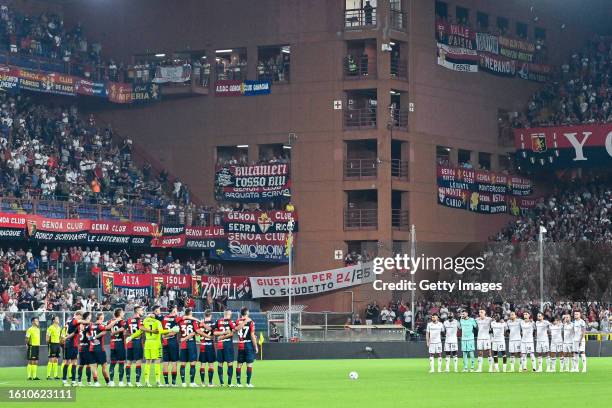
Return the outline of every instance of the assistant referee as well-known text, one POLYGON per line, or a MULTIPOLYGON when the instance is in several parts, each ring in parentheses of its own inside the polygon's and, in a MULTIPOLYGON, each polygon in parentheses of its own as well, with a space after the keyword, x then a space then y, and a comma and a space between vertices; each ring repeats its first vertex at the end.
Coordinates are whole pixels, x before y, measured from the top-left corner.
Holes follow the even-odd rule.
POLYGON ((40 338, 40 333, 39 320, 36 316, 31 319, 31 327, 28 328, 25 335, 27 348, 27 380, 40 380, 37 375, 38 362, 39 358, 40 338))
POLYGON ((47 380, 52 378, 59 379, 59 370, 58 363, 60 355, 61 345, 60 347, 61 333, 62 329, 59 324, 59 317, 54 315, 51 325, 47 328, 46 335, 46 339, 48 347, 47 380))

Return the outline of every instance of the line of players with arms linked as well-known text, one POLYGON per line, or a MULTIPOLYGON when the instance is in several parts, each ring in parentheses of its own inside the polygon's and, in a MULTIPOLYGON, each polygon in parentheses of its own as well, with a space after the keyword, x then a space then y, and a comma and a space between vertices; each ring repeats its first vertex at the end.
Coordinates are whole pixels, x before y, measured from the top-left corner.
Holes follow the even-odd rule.
POLYGON ((461 310, 459 321, 451 313, 449 318, 442 323, 437 314, 432 315, 426 329, 426 338, 429 351, 430 373, 435 372, 435 357, 438 357, 437 370, 442 373, 442 354, 446 359, 445 371, 449 373, 452 357, 454 365, 454 372, 458 371, 459 336, 461 340, 461 351, 463 355, 463 372, 473 371, 482 372, 484 356, 487 356, 489 372, 499 372, 501 359, 503 372, 515 370, 516 358, 520 362, 519 371, 527 371, 527 358, 530 357, 532 370, 536 372, 543 372, 543 361, 546 360, 546 372, 557 372, 557 357, 560 361, 560 372, 578 372, 582 363, 582 373, 587 371, 587 362, 585 348, 585 336, 587 325, 580 311, 573 311, 573 318, 568 314, 555 317, 552 322, 547 321, 542 313, 537 313, 535 322, 529 312, 525 312, 520 320, 515 312, 511 312, 507 321, 503 320, 499 314, 495 314, 493 318, 488 317, 484 309, 480 309, 477 318, 470 317, 467 310, 461 310), (508 339, 509 362, 506 352, 506 335, 508 339), (475 349, 477 353, 477 369, 475 362, 475 349))
MULTIPOLYGON (((227 368, 227 385, 242 387, 242 367, 246 363, 246 387, 254 387, 251 383, 253 364, 258 351, 254 322, 249 316, 248 308, 241 309, 239 319, 232 321, 232 311, 226 310, 222 318, 214 321, 210 311, 205 312, 204 320, 199 320, 192 315, 192 311, 188 307, 181 316, 174 305, 168 314, 162 316, 160 307, 156 307, 146 316, 142 307, 136 307, 133 316, 126 319, 123 309, 115 309, 113 319, 105 322, 103 313, 98 313, 93 320, 90 312, 77 311, 71 320, 66 322, 62 328, 59 323, 59 317, 55 316, 46 333, 49 355, 47 370, 47 379, 58 378, 60 353, 64 354, 61 369, 64 386, 82 386, 83 370, 86 376, 88 385, 99 387, 98 372, 99 366, 107 386, 115 387, 115 369, 118 368, 118 386, 152 386, 150 378, 153 366, 156 386, 169 386, 177 387, 177 370, 180 374, 181 386, 186 387, 186 367, 189 366, 189 387, 200 387, 195 381, 197 362, 200 362, 200 374, 201 386, 214 386, 213 381, 216 362, 219 385, 224 386, 224 363, 227 368), (235 383, 232 383, 234 371, 234 353, 233 338, 238 335, 238 351, 235 383), (110 367, 107 363, 105 339, 108 333, 110 341, 110 367), (144 384, 140 382, 144 361, 144 384), (161 381, 162 361, 164 382, 161 381)), ((38 318, 32 318, 32 325, 26 332, 28 368, 28 379, 37 380, 36 370, 39 356, 40 332, 38 318)))

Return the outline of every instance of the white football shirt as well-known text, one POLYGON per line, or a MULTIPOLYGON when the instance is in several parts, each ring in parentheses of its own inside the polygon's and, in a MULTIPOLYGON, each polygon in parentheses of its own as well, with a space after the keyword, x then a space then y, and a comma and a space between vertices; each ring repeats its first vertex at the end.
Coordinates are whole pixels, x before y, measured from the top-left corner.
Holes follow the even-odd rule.
POLYGON ((493 341, 496 342, 504 342, 505 340, 505 332, 507 329, 507 325, 504 321, 496 322, 495 321, 491 323, 491 327, 493 332, 493 341))
POLYGON ((509 340, 512 341, 520 341, 522 340, 521 331, 521 324, 522 320, 520 319, 515 319, 514 321, 512 320, 508 320, 507 324, 509 331, 509 340))
POLYGON ((548 342, 549 339, 548 334, 548 329, 550 325, 550 322, 546 320, 541 320, 543 321, 536 321, 535 325, 536 329, 537 341, 544 342, 548 342))
POLYGON ((482 318, 478 317, 480 318, 476 318, 476 320, 478 328, 478 332, 477 339, 480 340, 491 340, 490 333, 492 319, 489 317, 482 318))
POLYGON ((457 320, 453 318, 452 322, 451 320, 446 320, 443 324, 446 331, 445 336, 445 342, 448 343, 458 343, 458 337, 457 335, 458 331, 458 327, 459 325, 457 320))
POLYGON ((564 343, 571 343, 573 342, 574 330, 574 326, 572 322, 568 322, 570 323, 564 323, 562 324, 563 328, 563 337, 564 343))
POLYGON ((521 341, 526 343, 529 342, 533 343, 533 336, 534 326, 535 326, 533 321, 522 321, 520 327, 521 325, 522 336, 521 341))
POLYGON ((563 325, 559 324, 551 324, 549 327, 550 332, 551 336, 551 342, 554 344, 559 344, 563 343, 563 334, 562 336, 563 329, 563 325))
POLYGON ((582 340, 583 330, 587 329, 586 328, 586 322, 582 319, 578 319, 580 320, 574 320, 573 324, 574 328, 574 342, 577 342, 582 340))
POLYGON ((444 325, 438 321, 439 322, 433 323, 435 322, 429 322, 426 329, 429 334, 430 345, 431 344, 441 343, 441 334, 444 329, 444 325))

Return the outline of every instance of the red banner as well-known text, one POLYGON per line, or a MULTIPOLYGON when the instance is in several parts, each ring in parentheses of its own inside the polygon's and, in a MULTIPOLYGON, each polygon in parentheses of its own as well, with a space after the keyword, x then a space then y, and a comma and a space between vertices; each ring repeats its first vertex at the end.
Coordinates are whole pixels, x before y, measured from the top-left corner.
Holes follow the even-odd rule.
POLYGON ((242 89, 243 82, 239 80, 218 80, 215 84, 215 96, 241 96, 243 93, 243 87, 242 89))
POLYGON ((128 104, 132 102, 132 84, 121 83, 109 82, 107 86, 108 99, 112 102, 117 103, 124 104, 128 104))
POLYGON ((213 299, 220 295, 225 293, 227 295, 229 300, 246 300, 251 299, 252 296, 250 282, 249 278, 245 276, 230 276, 226 277, 206 276, 201 276, 201 283, 202 297, 206 297, 209 293, 213 299))

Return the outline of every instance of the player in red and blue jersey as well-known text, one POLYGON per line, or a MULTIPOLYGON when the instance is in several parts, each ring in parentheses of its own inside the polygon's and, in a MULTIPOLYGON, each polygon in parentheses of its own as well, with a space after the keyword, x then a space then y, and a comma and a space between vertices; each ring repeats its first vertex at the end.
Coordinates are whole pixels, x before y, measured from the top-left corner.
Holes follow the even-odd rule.
POLYGON ((91 385, 91 366, 92 360, 90 350, 90 346, 89 327, 91 324, 91 312, 83 312, 83 323, 79 325, 78 337, 79 341, 79 363, 77 372, 78 378, 78 386, 83 386, 82 381, 83 369, 87 370, 86 371, 87 382, 91 385))
MULTIPOLYGON (((131 378, 131 366, 135 364, 136 378, 136 386, 141 387, 140 379, 141 375, 141 367, 143 356, 143 347, 142 338, 138 337, 127 344, 127 353, 126 376, 128 386, 132 387, 131 378)), ((139 306, 134 309, 134 315, 127 320, 127 335, 131 336, 136 333, 136 331, 142 328, 142 322, 143 308, 139 306)))
POLYGON ((255 333, 255 328, 254 323, 249 316, 249 309, 244 306, 241 310, 241 317, 236 322, 237 331, 239 340, 238 347, 238 352, 236 374, 236 380, 238 387, 241 387, 241 373, 242 365, 246 363, 247 367, 247 387, 251 388, 252 386, 251 382, 253 363, 258 352, 257 339, 255 333))
POLYGON ((227 363, 228 382, 228 386, 232 387, 234 353, 233 344, 233 336, 236 328, 234 323, 231 318, 232 314, 231 310, 226 310, 223 317, 217 320, 215 325, 213 334, 217 337, 217 345, 216 349, 217 355, 217 369, 220 385, 224 386, 223 371, 223 364, 227 363))
POLYGON ((110 331, 110 358, 111 362, 110 367, 110 379, 109 386, 114 387, 115 385, 114 380, 115 366, 119 363, 119 386, 123 388, 124 384, 123 381, 126 357, 125 340, 125 332, 127 328, 127 324, 124 318, 124 311, 120 308, 114 310, 114 319, 109 322, 108 327, 110 331))
POLYGON ((78 357, 80 338, 80 328, 82 324, 89 324, 89 321, 85 320, 81 311, 76 311, 72 319, 66 323, 67 325, 66 335, 62 338, 64 345, 64 365, 62 371, 62 379, 64 386, 69 386, 67 379, 69 370, 70 369, 72 385, 76 386, 76 380, 78 357))
MULTIPOLYGON (((180 358, 178 337, 176 332, 171 332, 162 336, 163 354, 163 374, 165 385, 169 386, 169 367, 172 371, 172 386, 176 386, 177 370, 177 365, 180 358)), ((179 325, 181 321, 181 317, 178 314, 176 305, 170 306, 170 313, 162 318, 162 325, 164 329, 170 330, 179 325)))
POLYGON ((109 378, 106 354, 104 346, 104 338, 108 330, 110 330, 111 326, 104 323, 104 313, 98 313, 96 316, 96 322, 90 325, 89 330, 90 345, 91 367, 93 374, 95 388, 100 386, 97 375, 98 371, 98 366, 101 366, 103 376, 107 385, 109 384, 109 378))
POLYGON ((180 357, 181 361, 180 372, 183 387, 186 387, 185 378, 185 367, 188 362, 190 365, 190 387, 197 387, 195 380, 196 365, 198 357, 196 341, 195 337, 199 329, 198 320, 192 316, 192 312, 191 308, 187 308, 179 324, 181 337, 180 340, 180 357))
POLYGON ((200 361, 200 377, 202 386, 206 386, 205 373, 206 373, 205 364, 208 371, 208 386, 213 387, 214 367, 216 360, 213 329, 214 323, 212 319, 212 314, 210 310, 205 311, 205 319, 199 322, 200 329, 198 333, 199 333, 201 337, 199 361, 200 361))

